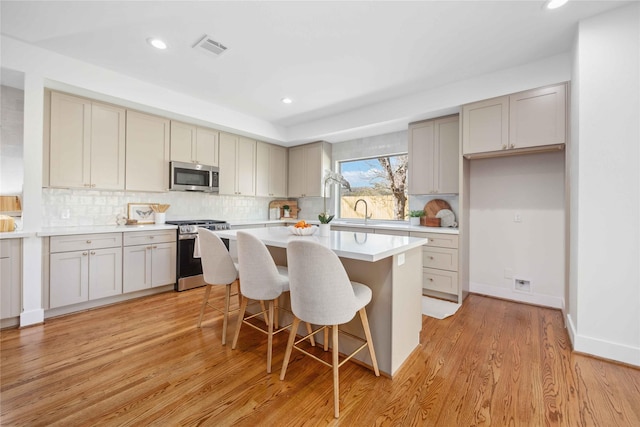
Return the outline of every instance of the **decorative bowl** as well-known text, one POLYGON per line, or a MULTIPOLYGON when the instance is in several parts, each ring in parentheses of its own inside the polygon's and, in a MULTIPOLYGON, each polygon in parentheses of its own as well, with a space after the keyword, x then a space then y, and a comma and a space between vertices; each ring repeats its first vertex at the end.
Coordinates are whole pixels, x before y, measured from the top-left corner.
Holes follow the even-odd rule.
POLYGON ((318 227, 314 226, 303 228, 298 228, 293 226, 289 226, 288 228, 291 233, 295 235, 302 236, 307 236, 312 235, 317 231, 318 227))

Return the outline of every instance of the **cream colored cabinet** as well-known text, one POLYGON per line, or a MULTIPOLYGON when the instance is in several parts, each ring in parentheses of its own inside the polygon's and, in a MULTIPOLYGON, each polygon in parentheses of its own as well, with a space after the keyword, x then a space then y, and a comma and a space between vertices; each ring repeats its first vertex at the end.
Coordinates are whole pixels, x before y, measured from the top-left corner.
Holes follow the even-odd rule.
POLYGON ((458 276, 458 236, 453 234, 428 233, 418 232, 410 232, 410 236, 428 238, 428 243, 423 246, 423 294, 452 300, 458 302, 462 302, 462 296, 460 290, 458 276))
POLYGON ((19 316, 21 311, 22 265, 21 259, 22 245, 21 239, 4 239, 0 241, 0 318, 4 319, 19 316))
POLYGON ((55 236, 50 238, 49 307, 53 308, 121 294, 122 290, 122 233, 117 233, 63 236, 55 236))
POLYGON ((126 191, 167 191, 169 184, 170 134, 170 120, 134 111, 127 110, 126 141, 126 191))
POLYGON ((174 230, 166 230, 164 231, 136 232, 124 232, 123 265, 123 291, 126 293, 176 283, 176 234, 174 230))
POLYGON ((171 153, 170 157, 172 161, 177 161, 189 163, 196 163, 211 166, 218 166, 218 131, 200 127, 175 121, 171 121, 171 153))
POLYGON ((49 123, 49 185, 53 187, 106 189, 111 190, 123 190, 125 186, 125 109, 69 95, 53 92, 51 95, 49 123))
POLYGON ((457 115, 438 119, 409 124, 409 194, 429 194, 458 193, 459 167, 459 119, 457 115))
POLYGON ((219 144, 219 193, 229 195, 256 196, 255 180, 256 160, 256 141, 240 136, 221 132, 219 144))
POLYGON ((329 144, 325 142, 318 142, 294 147, 289 149, 289 162, 288 197, 322 197, 324 194, 323 183, 324 169, 331 169, 330 161, 331 155, 331 148, 329 144))
POLYGON ((287 197, 286 189, 287 167, 287 152, 286 148, 258 141, 256 148, 256 195, 266 197, 287 197))
POLYGON ((526 91, 465 105, 462 108, 463 123, 462 127, 463 155, 470 157, 491 153, 495 156, 540 151, 539 149, 551 149, 562 148, 566 141, 567 107, 565 83, 526 91))

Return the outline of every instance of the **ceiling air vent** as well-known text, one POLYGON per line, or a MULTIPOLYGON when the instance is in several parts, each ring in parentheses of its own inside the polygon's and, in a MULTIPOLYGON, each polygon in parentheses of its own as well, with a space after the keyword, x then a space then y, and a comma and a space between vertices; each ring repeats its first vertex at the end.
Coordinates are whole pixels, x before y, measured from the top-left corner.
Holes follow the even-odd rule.
POLYGON ((227 50, 227 47, 209 37, 209 36, 205 35, 199 42, 197 42, 194 48, 199 49, 204 52, 208 54, 212 54, 216 56, 220 55, 227 50))

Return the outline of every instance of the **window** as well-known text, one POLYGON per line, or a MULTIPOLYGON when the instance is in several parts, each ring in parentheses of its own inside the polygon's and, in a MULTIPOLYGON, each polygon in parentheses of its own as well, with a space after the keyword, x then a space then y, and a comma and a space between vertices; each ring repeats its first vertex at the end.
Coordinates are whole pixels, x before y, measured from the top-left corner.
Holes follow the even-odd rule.
POLYGON ((340 195, 340 201, 338 209, 338 216, 343 219, 356 218, 364 218, 365 208, 361 202, 356 212, 354 208, 357 200, 362 198, 366 201, 370 219, 383 220, 404 220, 406 216, 408 207, 407 198, 407 154, 339 162, 338 171, 349 183, 352 191, 342 189, 340 195))

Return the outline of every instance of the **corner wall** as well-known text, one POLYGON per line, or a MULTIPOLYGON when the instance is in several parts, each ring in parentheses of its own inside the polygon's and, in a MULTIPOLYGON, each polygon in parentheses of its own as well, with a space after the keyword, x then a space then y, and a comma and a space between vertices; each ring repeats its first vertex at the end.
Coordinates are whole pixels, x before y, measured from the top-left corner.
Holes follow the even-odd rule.
POLYGON ((640 4, 635 3, 581 22, 579 28, 573 73, 576 78, 573 85, 574 101, 578 103, 572 142, 575 167, 571 171, 571 180, 580 184, 571 188, 571 242, 570 303, 567 319, 575 350, 618 361, 640 366, 640 8, 640 4))

